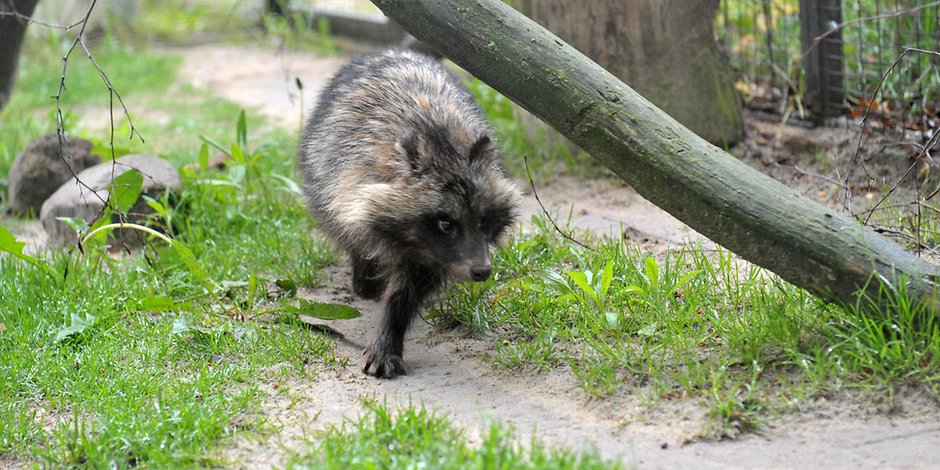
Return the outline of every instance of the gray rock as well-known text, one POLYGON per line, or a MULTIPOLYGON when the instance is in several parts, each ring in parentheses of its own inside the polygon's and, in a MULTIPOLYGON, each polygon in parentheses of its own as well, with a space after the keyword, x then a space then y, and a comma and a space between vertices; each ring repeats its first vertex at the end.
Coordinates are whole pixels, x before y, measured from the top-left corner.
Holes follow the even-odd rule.
MULTIPOLYGON (((40 210, 40 219, 48 235, 48 243, 53 244, 68 244, 77 242, 77 237, 73 229, 56 218, 60 217, 70 217, 81 218, 90 224, 101 214, 108 197, 108 188, 112 180, 131 169, 138 169, 144 177, 142 193, 154 197, 158 197, 168 190, 178 190, 181 186, 181 179, 177 170, 167 161, 158 157, 146 155, 128 155, 111 162, 106 162, 87 169, 78 175, 78 181, 73 179, 64 184, 47 199, 40 210)), ((142 197, 130 211, 128 218, 130 222, 139 221, 152 211, 142 197)), ((142 239, 141 232, 129 230, 118 230, 113 233, 118 239, 128 244, 136 244, 142 239)))
POLYGON ((57 134, 49 134, 35 140, 16 157, 9 171, 8 184, 9 206, 13 212, 21 214, 30 212, 38 213, 44 201, 64 183, 82 171, 101 162, 99 157, 91 154, 92 142, 78 138, 69 138, 61 149, 57 134))

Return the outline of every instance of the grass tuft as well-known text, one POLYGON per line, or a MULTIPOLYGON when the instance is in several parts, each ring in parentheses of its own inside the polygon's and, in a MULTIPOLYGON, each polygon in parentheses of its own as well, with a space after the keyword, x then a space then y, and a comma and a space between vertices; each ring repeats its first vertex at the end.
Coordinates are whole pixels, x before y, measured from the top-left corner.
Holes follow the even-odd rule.
POLYGON ((329 427, 309 451, 292 459, 286 468, 312 468, 335 469, 358 468, 395 468, 482 469, 503 468, 536 469, 551 468, 606 469, 621 468, 619 464, 604 461, 591 452, 578 454, 562 449, 547 449, 534 440, 527 446, 520 446, 511 429, 494 425, 484 432, 477 445, 469 445, 463 431, 456 427, 447 420, 422 408, 411 406, 394 411, 386 405, 375 402, 366 402, 367 414, 360 419, 329 427))

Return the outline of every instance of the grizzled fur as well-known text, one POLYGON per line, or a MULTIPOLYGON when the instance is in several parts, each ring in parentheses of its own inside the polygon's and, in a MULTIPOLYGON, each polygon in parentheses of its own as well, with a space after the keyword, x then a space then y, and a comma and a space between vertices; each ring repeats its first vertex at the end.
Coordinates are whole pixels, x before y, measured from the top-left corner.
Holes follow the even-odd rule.
POLYGON ((491 275, 491 247, 513 221, 520 192, 506 174, 491 130, 471 95, 433 59, 411 52, 390 50, 360 57, 340 69, 325 89, 302 138, 298 159, 309 205, 322 230, 349 254, 352 262, 354 291, 361 297, 384 300, 383 318, 376 336, 364 353, 363 372, 378 377, 393 377, 407 372, 402 358, 405 333, 424 300, 450 275, 462 280, 483 281, 491 275))

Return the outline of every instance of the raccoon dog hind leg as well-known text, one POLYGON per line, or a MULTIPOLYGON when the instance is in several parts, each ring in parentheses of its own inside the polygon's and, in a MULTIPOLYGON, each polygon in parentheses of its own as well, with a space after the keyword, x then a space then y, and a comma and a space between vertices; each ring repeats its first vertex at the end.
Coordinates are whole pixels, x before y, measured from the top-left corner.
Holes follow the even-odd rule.
POLYGON ((491 276, 491 248, 513 222, 520 194, 514 182, 507 176, 492 131, 471 95, 436 61, 413 52, 390 50, 358 57, 340 69, 325 88, 302 136, 298 160, 308 204, 322 231, 350 256, 353 267, 353 289, 358 296, 384 301, 382 320, 375 336, 364 353, 362 365, 365 374, 387 378, 406 373, 403 355, 405 332, 424 301, 450 276, 469 281, 484 281, 491 276))

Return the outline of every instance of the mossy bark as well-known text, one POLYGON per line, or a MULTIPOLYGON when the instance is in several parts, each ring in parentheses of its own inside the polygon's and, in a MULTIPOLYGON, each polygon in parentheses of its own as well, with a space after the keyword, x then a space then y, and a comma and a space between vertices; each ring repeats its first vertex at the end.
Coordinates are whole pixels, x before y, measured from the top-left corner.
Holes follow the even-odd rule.
POLYGON ((641 195, 711 239, 747 259, 812 292, 852 304, 859 289, 877 290, 883 282, 895 286, 902 278, 912 293, 936 310, 935 286, 940 277, 940 269, 847 217, 811 201, 744 164, 690 131, 585 56, 500 0, 372 0, 387 15, 400 23, 405 29, 560 131, 633 186, 641 195))

